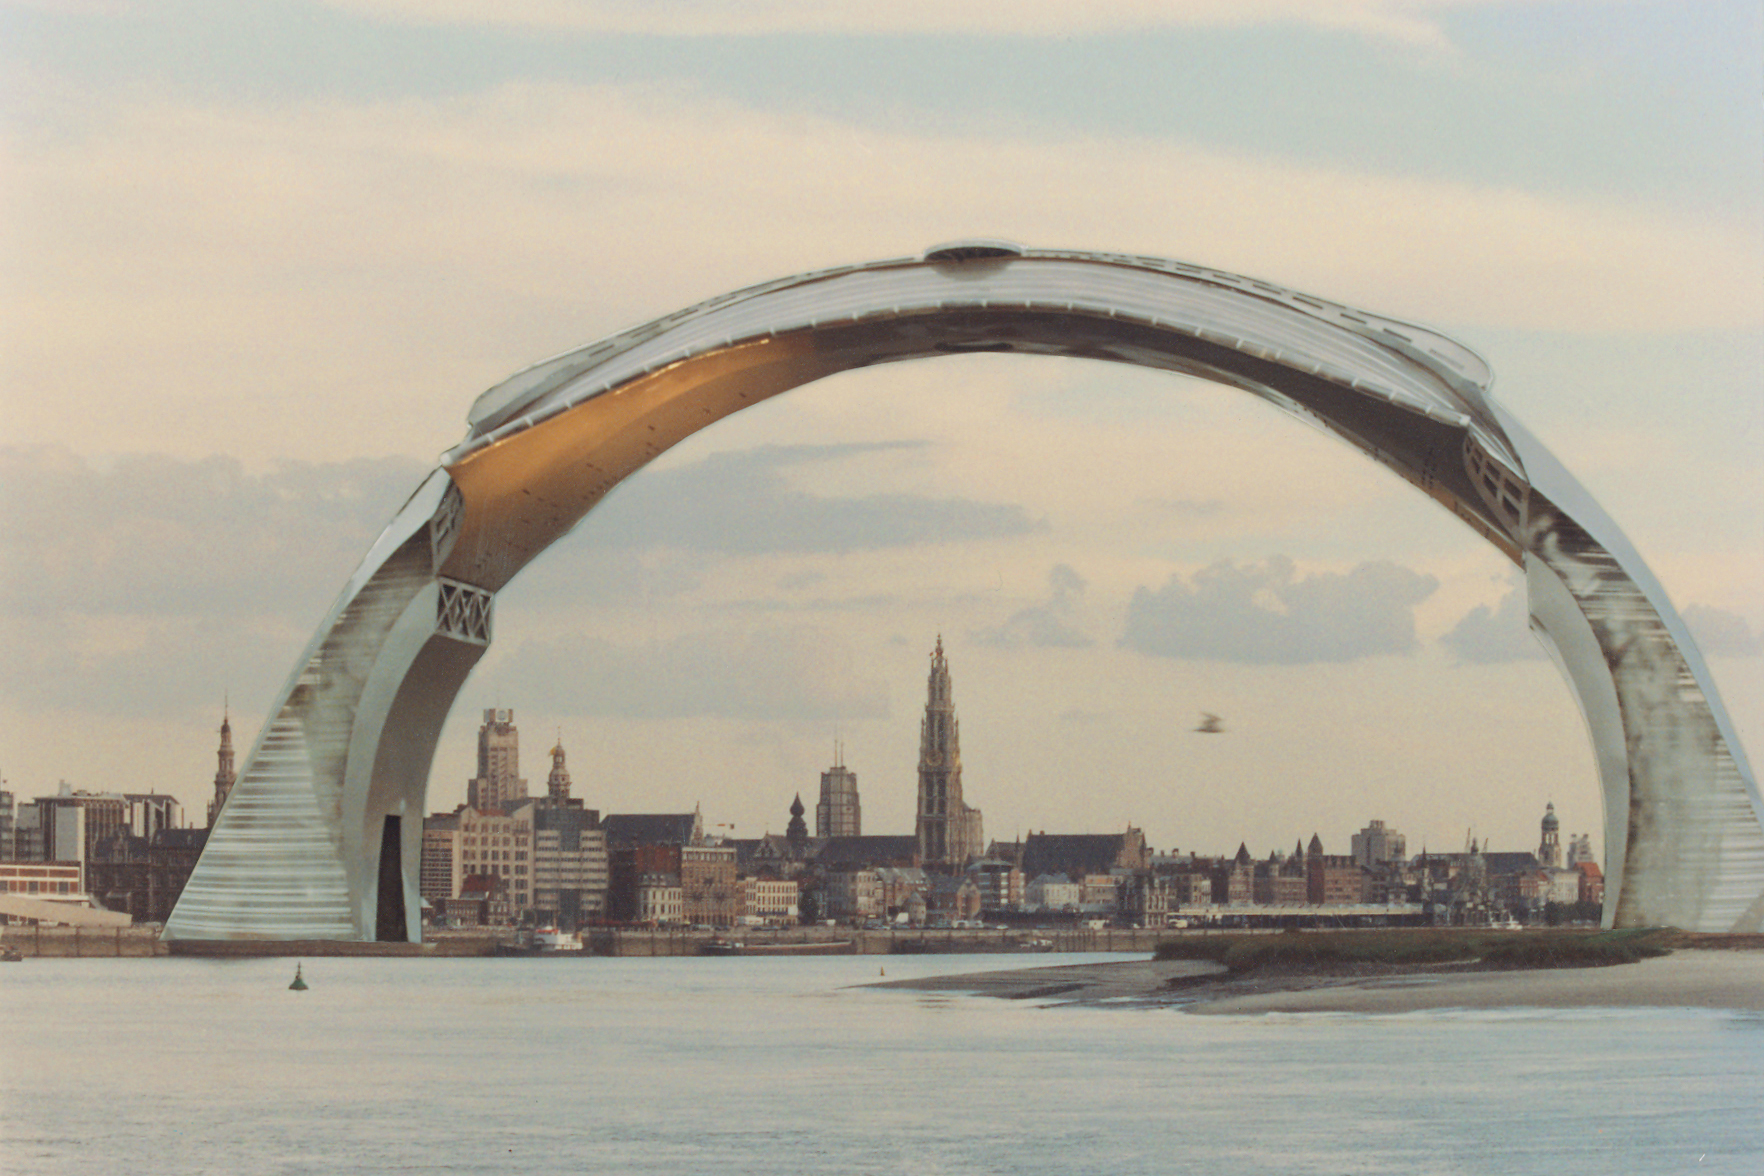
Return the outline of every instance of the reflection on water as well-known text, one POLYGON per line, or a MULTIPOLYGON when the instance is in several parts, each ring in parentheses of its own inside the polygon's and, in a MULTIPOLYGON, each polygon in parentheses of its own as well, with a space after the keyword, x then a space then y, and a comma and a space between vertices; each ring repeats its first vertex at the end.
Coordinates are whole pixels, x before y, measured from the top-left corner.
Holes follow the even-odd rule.
POLYGON ((294 961, 34 960, 0 969, 0 1171, 11 1173, 377 1172, 896 1173, 1128 1173, 1200 1170, 1340 1173, 1759 1172, 1764 1148, 1764 1021, 1754 1016, 1684 1012, 1448 1012, 1380 1018, 1345 1016, 1198 1018, 1167 1010, 1056 1007, 951 994, 864 989, 885 962, 889 980, 1019 964, 986 956, 680 960, 468 960, 330 959, 306 961, 307 993, 288 992, 294 961))

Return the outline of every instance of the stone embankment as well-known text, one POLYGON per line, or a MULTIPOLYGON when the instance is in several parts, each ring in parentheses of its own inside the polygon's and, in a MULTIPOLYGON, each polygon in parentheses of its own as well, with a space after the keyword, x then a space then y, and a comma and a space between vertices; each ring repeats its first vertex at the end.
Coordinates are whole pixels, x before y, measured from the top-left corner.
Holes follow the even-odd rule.
MULTIPOLYGON (((1096 952, 1149 952, 1172 933, 1153 930, 1066 928, 1054 930, 946 928, 914 930, 868 930, 821 926, 771 929, 743 928, 709 931, 680 928, 591 928, 582 932, 587 956, 669 957, 702 955, 713 942, 738 942, 751 955, 851 954, 866 955, 968 953, 1096 952)), ((526 935, 513 930, 479 929, 431 932, 423 944, 343 943, 326 941, 206 943, 160 941, 156 925, 110 929, 17 926, 0 928, 0 941, 30 958, 103 958, 187 955, 231 957, 363 955, 413 957, 487 956, 522 949, 526 935)))
POLYGON ((0 926, 0 943, 16 949, 24 957, 61 958, 85 958, 148 957, 167 954, 167 947, 159 941, 158 928, 153 926, 134 926, 114 928, 86 928, 62 926, 0 926))

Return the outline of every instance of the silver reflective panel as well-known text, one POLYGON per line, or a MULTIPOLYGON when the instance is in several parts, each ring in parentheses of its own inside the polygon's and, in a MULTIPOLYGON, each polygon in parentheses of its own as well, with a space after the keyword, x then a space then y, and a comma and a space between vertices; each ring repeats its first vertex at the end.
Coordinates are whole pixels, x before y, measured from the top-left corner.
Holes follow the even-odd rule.
POLYGON ((420 938, 418 875, 425 788, 436 741, 455 696, 491 638, 493 594, 586 515, 618 482, 706 424, 791 388, 856 366, 981 351, 1091 358, 1189 374, 1246 390, 1356 446, 1427 493, 1525 570, 1534 627, 1574 690, 1593 741, 1606 807, 1607 925, 1669 924, 1696 930, 1760 930, 1764 922, 1764 802, 1706 668, 1666 595, 1620 531, 1555 459, 1488 395, 1490 369, 1474 352, 1435 332, 1239 276, 1160 258, 1025 249, 998 241, 943 245, 922 255, 785 278, 722 296, 538 364, 483 393, 471 407, 468 432, 389 525, 347 585, 297 667, 239 777, 165 933, 186 940, 420 938))

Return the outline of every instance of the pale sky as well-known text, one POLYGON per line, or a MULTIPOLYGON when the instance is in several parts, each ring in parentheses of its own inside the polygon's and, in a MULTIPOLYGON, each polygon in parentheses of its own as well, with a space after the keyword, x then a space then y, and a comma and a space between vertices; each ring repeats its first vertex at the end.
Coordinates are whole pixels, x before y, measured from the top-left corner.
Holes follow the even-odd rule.
MULTIPOLYGON (((1550 446, 1627 532, 1696 631, 1755 767, 1764 753, 1764 36, 1756 3, 1320 0, 996 4, 744 2, 38 0, 0 4, 4 253, 0 257, 0 773, 22 797, 75 787, 173 792, 201 819, 224 699, 243 754, 318 621, 379 529, 463 430, 475 395, 535 360, 742 285, 971 236, 1170 257, 1233 271, 1444 330, 1490 360, 1497 397, 1550 446)), ((1318 832, 1332 852, 1372 817, 1431 847, 1531 848, 1547 801, 1571 833, 1603 827, 1590 749, 1570 692, 1527 635, 1512 565, 1388 471, 1236 391, 1155 373, 1074 361, 973 355, 848 373, 743 412, 666 453, 498 597, 496 643, 462 693, 434 764, 430 808, 462 801, 481 708, 514 707, 535 788, 560 731, 580 797, 606 812, 702 810, 743 837, 782 829, 795 792, 811 803, 837 738, 860 782, 867 832, 910 832, 928 651, 941 632, 952 666, 968 790, 991 837, 1143 827, 1156 848, 1265 854, 1318 832), (1202 710, 1224 716, 1226 735, 1193 734, 1202 710)))

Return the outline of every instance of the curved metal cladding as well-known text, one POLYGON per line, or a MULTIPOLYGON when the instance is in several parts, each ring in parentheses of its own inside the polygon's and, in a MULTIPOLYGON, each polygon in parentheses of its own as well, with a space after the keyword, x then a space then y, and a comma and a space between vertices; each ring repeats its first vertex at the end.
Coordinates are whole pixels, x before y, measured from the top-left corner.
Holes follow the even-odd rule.
POLYGON ((617 483, 683 438, 739 409, 825 375, 884 362, 984 351, 1094 358, 1183 373, 1242 388, 1344 439, 1420 487, 1527 571, 1535 626, 1573 686, 1593 736, 1607 807, 1608 923, 1756 929, 1764 917, 1764 804, 1706 670, 1663 592, 1624 538, 1560 465, 1487 396, 1491 372, 1476 354, 1437 333, 1239 276, 1158 258, 1024 249, 997 242, 965 242, 900 259, 801 275, 734 292, 533 366, 484 393, 470 409, 469 432, 383 533, 313 641, 231 796, 166 933, 179 938, 370 938, 385 933, 386 896, 375 892, 386 819, 401 816, 408 938, 418 938, 416 887, 424 784, 442 720, 489 636, 490 596, 576 523, 617 483))

